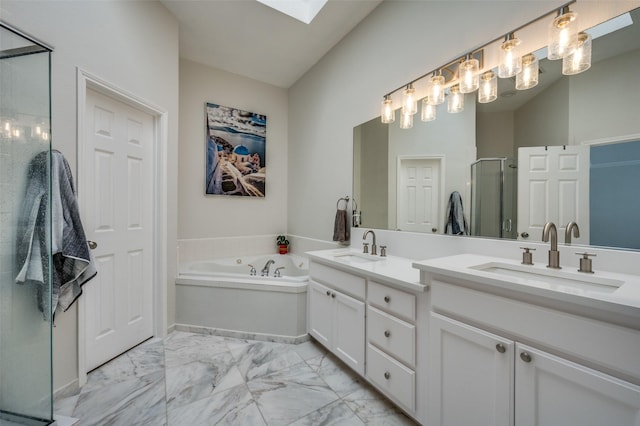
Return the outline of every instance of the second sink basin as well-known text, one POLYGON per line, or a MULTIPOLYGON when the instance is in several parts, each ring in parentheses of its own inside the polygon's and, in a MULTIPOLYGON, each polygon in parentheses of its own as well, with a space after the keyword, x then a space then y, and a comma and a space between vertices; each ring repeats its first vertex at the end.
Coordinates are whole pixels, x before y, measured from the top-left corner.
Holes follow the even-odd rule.
POLYGON ((582 291, 587 292, 612 293, 616 291, 625 282, 619 280, 595 275, 564 270, 536 268, 528 265, 521 265, 497 262, 491 262, 473 266, 470 268, 477 270, 515 279, 522 281, 526 284, 545 287, 566 292, 578 292, 582 291))

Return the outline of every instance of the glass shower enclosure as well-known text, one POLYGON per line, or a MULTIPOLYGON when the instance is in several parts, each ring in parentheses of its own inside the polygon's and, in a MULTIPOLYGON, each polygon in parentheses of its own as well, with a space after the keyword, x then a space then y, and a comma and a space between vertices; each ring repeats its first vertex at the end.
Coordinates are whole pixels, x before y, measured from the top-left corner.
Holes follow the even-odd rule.
POLYGON ((50 58, 52 49, 0 20, 0 425, 46 425, 52 423, 53 413, 52 390, 52 330, 50 270, 51 259, 49 195, 51 191, 50 166, 50 58))
POLYGON ((471 164, 471 188, 470 235, 487 237, 504 238, 516 238, 516 214, 515 191, 517 187, 516 180, 516 166, 504 158, 482 158, 471 164))

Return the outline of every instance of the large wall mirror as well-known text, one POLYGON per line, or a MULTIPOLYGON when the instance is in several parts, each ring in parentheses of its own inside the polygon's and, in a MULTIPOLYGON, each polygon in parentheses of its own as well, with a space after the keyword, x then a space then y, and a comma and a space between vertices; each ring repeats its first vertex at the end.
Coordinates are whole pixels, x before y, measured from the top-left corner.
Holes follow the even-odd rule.
POLYGON ((412 129, 400 129, 399 120, 383 125, 379 117, 354 128, 354 160, 353 193, 361 213, 361 227, 444 234, 449 206, 458 195, 463 207, 467 235, 475 236, 540 241, 545 222, 554 221, 560 235, 571 220, 578 223, 581 237, 573 238, 573 244, 634 249, 640 249, 640 14, 639 8, 587 30, 592 36, 592 66, 585 72, 570 76, 562 75, 562 60, 540 59, 539 85, 529 90, 515 90, 515 79, 498 79, 498 100, 484 104, 476 103, 476 93, 465 94, 464 111, 454 114, 447 113, 446 105, 438 105, 436 121, 422 122, 418 111, 412 129))

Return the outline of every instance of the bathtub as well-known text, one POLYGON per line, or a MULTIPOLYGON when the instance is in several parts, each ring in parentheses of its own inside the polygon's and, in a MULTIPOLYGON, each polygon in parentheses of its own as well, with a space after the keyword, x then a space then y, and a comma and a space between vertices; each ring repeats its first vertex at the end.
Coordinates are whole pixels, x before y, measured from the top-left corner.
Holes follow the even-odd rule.
POLYGON ((231 337, 292 343, 298 343, 307 339, 306 326, 306 298, 308 278, 308 259, 292 254, 283 255, 275 254, 257 256, 225 258, 202 261, 187 262, 179 266, 179 274, 176 280, 176 330, 205 333, 231 337), (261 270, 270 259, 276 262, 270 266, 269 276, 261 277, 261 270), (280 267, 285 267, 280 270, 282 277, 274 277, 274 271, 280 267), (250 275, 251 265, 256 269, 256 276, 250 275))

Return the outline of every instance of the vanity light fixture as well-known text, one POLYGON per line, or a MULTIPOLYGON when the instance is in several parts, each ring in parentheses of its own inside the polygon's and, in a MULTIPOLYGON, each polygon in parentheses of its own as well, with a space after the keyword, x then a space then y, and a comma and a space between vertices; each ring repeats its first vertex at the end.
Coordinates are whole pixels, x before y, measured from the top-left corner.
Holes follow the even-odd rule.
POLYGON ((445 99, 445 76, 441 75, 441 71, 434 72, 430 80, 430 85, 428 91, 428 102, 434 106, 439 105, 443 103, 445 99))
POLYGON ((563 58, 562 74, 567 75, 572 75, 580 73, 589 69, 591 65, 591 56, 592 40, 590 35, 585 32, 580 32, 578 35, 578 43, 573 52, 563 58))
POLYGON ((460 63, 459 70, 459 87, 460 93, 471 93, 478 89, 479 85, 479 61, 476 59, 471 57, 471 54, 467 54, 463 62, 460 63))
POLYGON ((447 111, 450 113, 458 113, 463 111, 464 107, 464 94, 460 92, 459 85, 455 85, 450 88, 449 98, 448 100, 447 111))
POLYGON ((409 83, 403 92, 402 109, 402 114, 405 115, 407 114, 412 115, 417 113, 417 100, 415 96, 415 90, 413 87, 412 83, 409 83))
POLYGON ((490 70, 482 74, 481 79, 478 95, 478 103, 488 103, 493 101, 497 99, 497 75, 492 71, 490 70))
POLYGON ((382 123, 387 124, 395 122, 395 111, 393 108, 393 102, 390 95, 385 95, 381 105, 381 119, 382 123))
POLYGON ((515 88, 518 90, 525 90, 534 87, 538 84, 539 69, 539 65, 537 57, 534 54, 530 53, 522 57, 522 71, 516 75, 516 81, 515 88))
POLYGON ((428 96, 422 99, 421 121, 425 122, 432 121, 436 119, 436 106, 429 103, 429 98, 428 96))
POLYGON ((548 54, 547 58, 552 60, 561 59, 571 53, 577 44, 577 13, 570 11, 568 5, 559 9, 556 17, 551 23, 549 27, 549 35, 548 54))
POLYGON ((510 33, 505 36, 505 40, 502 44, 500 50, 500 54, 498 74, 499 78, 509 78, 514 76, 520 72, 522 68, 522 59, 519 50, 520 40, 515 37, 514 33, 510 33))
POLYGON ((414 115, 412 114, 402 112, 400 118, 400 128, 403 129, 409 129, 413 127, 413 119, 414 115))

